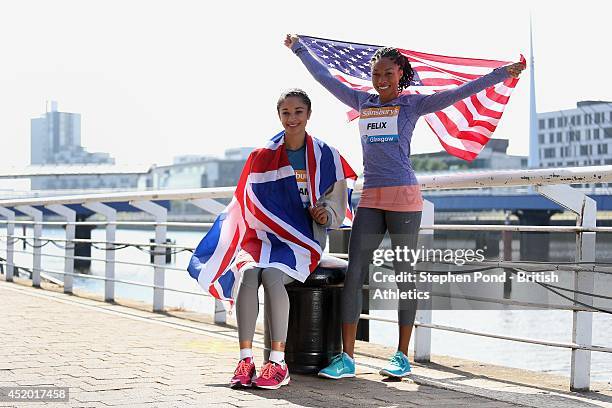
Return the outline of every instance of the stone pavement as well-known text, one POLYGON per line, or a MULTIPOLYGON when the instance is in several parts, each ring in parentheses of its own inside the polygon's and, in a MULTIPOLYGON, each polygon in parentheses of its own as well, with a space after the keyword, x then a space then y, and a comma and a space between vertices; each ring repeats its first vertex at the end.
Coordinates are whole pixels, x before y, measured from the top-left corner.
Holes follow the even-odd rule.
MULTIPOLYGON (((389 355, 388 349, 362 343, 358 347, 358 374, 356 378, 334 381, 308 376, 292 375, 292 384, 279 390, 231 390, 227 384, 237 361, 237 334, 233 327, 193 321, 166 314, 158 314, 127 307, 6 282, 0 280, 0 386, 64 386, 70 388, 70 400, 66 403, 16 403, 0 402, 0 407, 50 406, 67 407, 181 407, 185 406, 248 407, 288 406, 321 407, 493 407, 529 406, 579 407, 612 406, 609 386, 598 393, 570 393, 537 379, 540 374, 511 369, 504 380, 503 370, 485 375, 465 369, 443 367, 437 364, 415 365, 413 379, 396 382, 383 382, 376 371, 386 362, 380 357, 389 355), (545 384, 539 387, 529 386, 529 381, 545 384)), ((256 352, 258 363, 262 352, 260 347, 256 352)), ((261 335, 255 342, 261 347, 261 335)))

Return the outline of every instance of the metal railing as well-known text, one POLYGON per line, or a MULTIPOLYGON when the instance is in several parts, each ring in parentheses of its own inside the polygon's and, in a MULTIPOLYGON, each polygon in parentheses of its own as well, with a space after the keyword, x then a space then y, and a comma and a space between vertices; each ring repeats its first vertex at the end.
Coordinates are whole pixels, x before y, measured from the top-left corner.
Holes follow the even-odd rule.
MULTIPOLYGON (((29 271, 33 286, 39 287, 45 272, 62 275, 63 292, 73 293, 73 277, 104 281, 104 301, 113 301, 115 297, 115 282, 153 289, 153 311, 164 311, 164 292, 169 291, 187 294, 209 296, 203 292, 164 287, 165 270, 185 271, 165 264, 166 250, 193 251, 194 247, 166 244, 167 227, 207 229, 212 224, 208 222, 167 222, 167 209, 154 201, 186 201, 216 216, 225 207, 215 199, 233 196, 234 187, 78 195, 0 200, 0 225, 6 225, 6 234, 0 237, 6 240, 6 258, 0 262, 5 268, 5 280, 12 281, 16 267, 25 268, 14 263, 14 253, 32 254, 32 267, 29 271), (155 228, 155 239, 153 243, 122 242, 115 239, 118 226, 138 226, 155 228), (119 264, 149 267, 153 268, 153 284, 115 278, 115 266, 119 264), (155 221, 117 221, 117 212, 109 203, 127 202, 132 206, 154 217, 155 221), (153 263, 119 261, 115 259, 115 250, 123 246, 146 248, 153 256, 153 263), (74 260, 103 261, 105 266, 104 276, 74 273, 74 260), (75 239, 76 225, 105 227, 105 240, 75 239), (74 256, 75 244, 103 244, 104 258, 74 256), (76 222, 76 211, 67 205, 80 204, 106 220, 76 222), (62 258, 65 262, 63 271, 42 269, 42 257, 62 258), (43 226, 54 227, 65 226, 65 239, 42 236, 43 226), (50 242, 58 245, 63 244, 64 255, 42 254, 42 247, 50 242), (42 206, 66 220, 64 221, 43 221, 42 206), (15 225, 32 226, 33 234, 29 236, 15 234, 15 225), (19 251, 14 248, 15 242, 24 240, 31 242, 32 251, 19 251), (30 217, 34 220, 16 220, 16 211, 30 217)), ((568 184, 604 183, 612 181, 612 165, 596 167, 498 171, 435 175, 418 177, 422 190, 501 188, 527 186, 577 215, 577 226, 451 225, 435 225, 434 220, 434 205, 425 200, 420 235, 425 247, 433 247, 433 231, 476 231, 553 232, 572 233, 576 235, 576 266, 565 266, 574 276, 574 306, 558 308, 573 312, 572 343, 564 343, 479 332, 432 323, 432 308, 418 310, 414 338, 415 360, 429 361, 431 353, 431 330, 441 330, 505 340, 571 349, 571 390, 587 390, 590 385, 590 352, 612 352, 612 348, 592 345, 592 316, 598 309, 591 307, 593 300, 588 294, 593 292, 594 281, 593 272, 611 273, 602 269, 581 267, 584 263, 595 264, 595 234, 612 232, 612 227, 596 227, 597 208, 594 200, 568 184)), ((505 304, 519 304, 530 307, 550 307, 532 302, 519 302, 505 299, 473 298, 472 300, 505 304)), ((223 324, 226 320, 225 310, 219 301, 215 301, 215 322, 223 324)), ((398 324, 396 320, 362 314, 360 318, 398 324)), ((516 267, 517 263, 498 261, 497 267, 516 267)), ((518 266, 528 269, 539 264, 520 262, 518 266)), ((343 257, 347 254, 336 254, 343 257)))

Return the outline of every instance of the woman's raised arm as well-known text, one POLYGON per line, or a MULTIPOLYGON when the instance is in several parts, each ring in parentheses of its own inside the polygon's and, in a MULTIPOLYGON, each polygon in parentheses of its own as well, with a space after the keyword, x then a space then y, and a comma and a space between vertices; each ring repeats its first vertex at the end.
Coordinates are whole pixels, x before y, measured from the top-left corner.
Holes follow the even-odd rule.
POLYGON ((458 101, 477 93, 495 84, 503 81, 509 77, 517 78, 525 67, 521 62, 497 68, 488 74, 455 88, 439 92, 422 97, 416 107, 418 115, 423 115, 441 110, 453 104, 458 101))
POLYGON ((367 92, 359 91, 353 89, 345 85, 336 78, 332 76, 328 69, 316 59, 300 41, 298 36, 287 34, 284 44, 289 48, 297 55, 313 77, 338 99, 348 106, 359 111, 360 104, 370 96, 367 92))

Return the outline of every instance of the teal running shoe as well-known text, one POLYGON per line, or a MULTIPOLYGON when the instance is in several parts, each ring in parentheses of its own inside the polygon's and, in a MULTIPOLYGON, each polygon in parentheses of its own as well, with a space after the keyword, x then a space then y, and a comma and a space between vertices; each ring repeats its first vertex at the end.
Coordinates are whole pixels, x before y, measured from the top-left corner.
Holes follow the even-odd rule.
POLYGON ((386 367, 380 370, 380 375, 391 377, 401 378, 410 375, 411 371, 411 367, 408 358, 401 351, 397 351, 390 359, 386 367))
POLYGON ((333 357, 332 361, 328 366, 323 369, 319 371, 318 375, 322 377, 333 379, 338 379, 351 377, 355 377, 355 364, 346 353, 342 353, 333 357))

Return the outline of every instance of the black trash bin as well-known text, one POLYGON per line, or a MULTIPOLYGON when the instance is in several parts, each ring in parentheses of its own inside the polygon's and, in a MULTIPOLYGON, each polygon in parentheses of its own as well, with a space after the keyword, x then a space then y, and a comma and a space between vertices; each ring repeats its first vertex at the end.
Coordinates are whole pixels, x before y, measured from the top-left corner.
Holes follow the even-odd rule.
MULTIPOLYGON (((285 351, 285 360, 292 372, 303 374, 313 374, 328 365, 334 355, 341 353, 342 349, 340 304, 341 300, 341 295, 346 269, 337 269, 325 268, 318 266, 304 283, 296 281, 286 286, 290 303, 289 321, 285 351)), ((266 326, 264 331, 265 359, 269 357, 270 345, 269 331, 266 326)), ((266 314, 266 305, 264 305, 264 317, 266 314)))
MULTIPOLYGON (((165 249, 165 264, 172 264, 172 248, 168 247, 160 247, 160 251, 156 251, 156 246, 151 246, 150 249, 151 253, 150 254, 150 263, 154 264, 154 253, 158 253, 163 254, 165 249)), ((166 245, 175 245, 177 241, 166 237, 166 245)), ((149 241, 151 244, 155 243, 155 238, 150 238, 149 241)))

